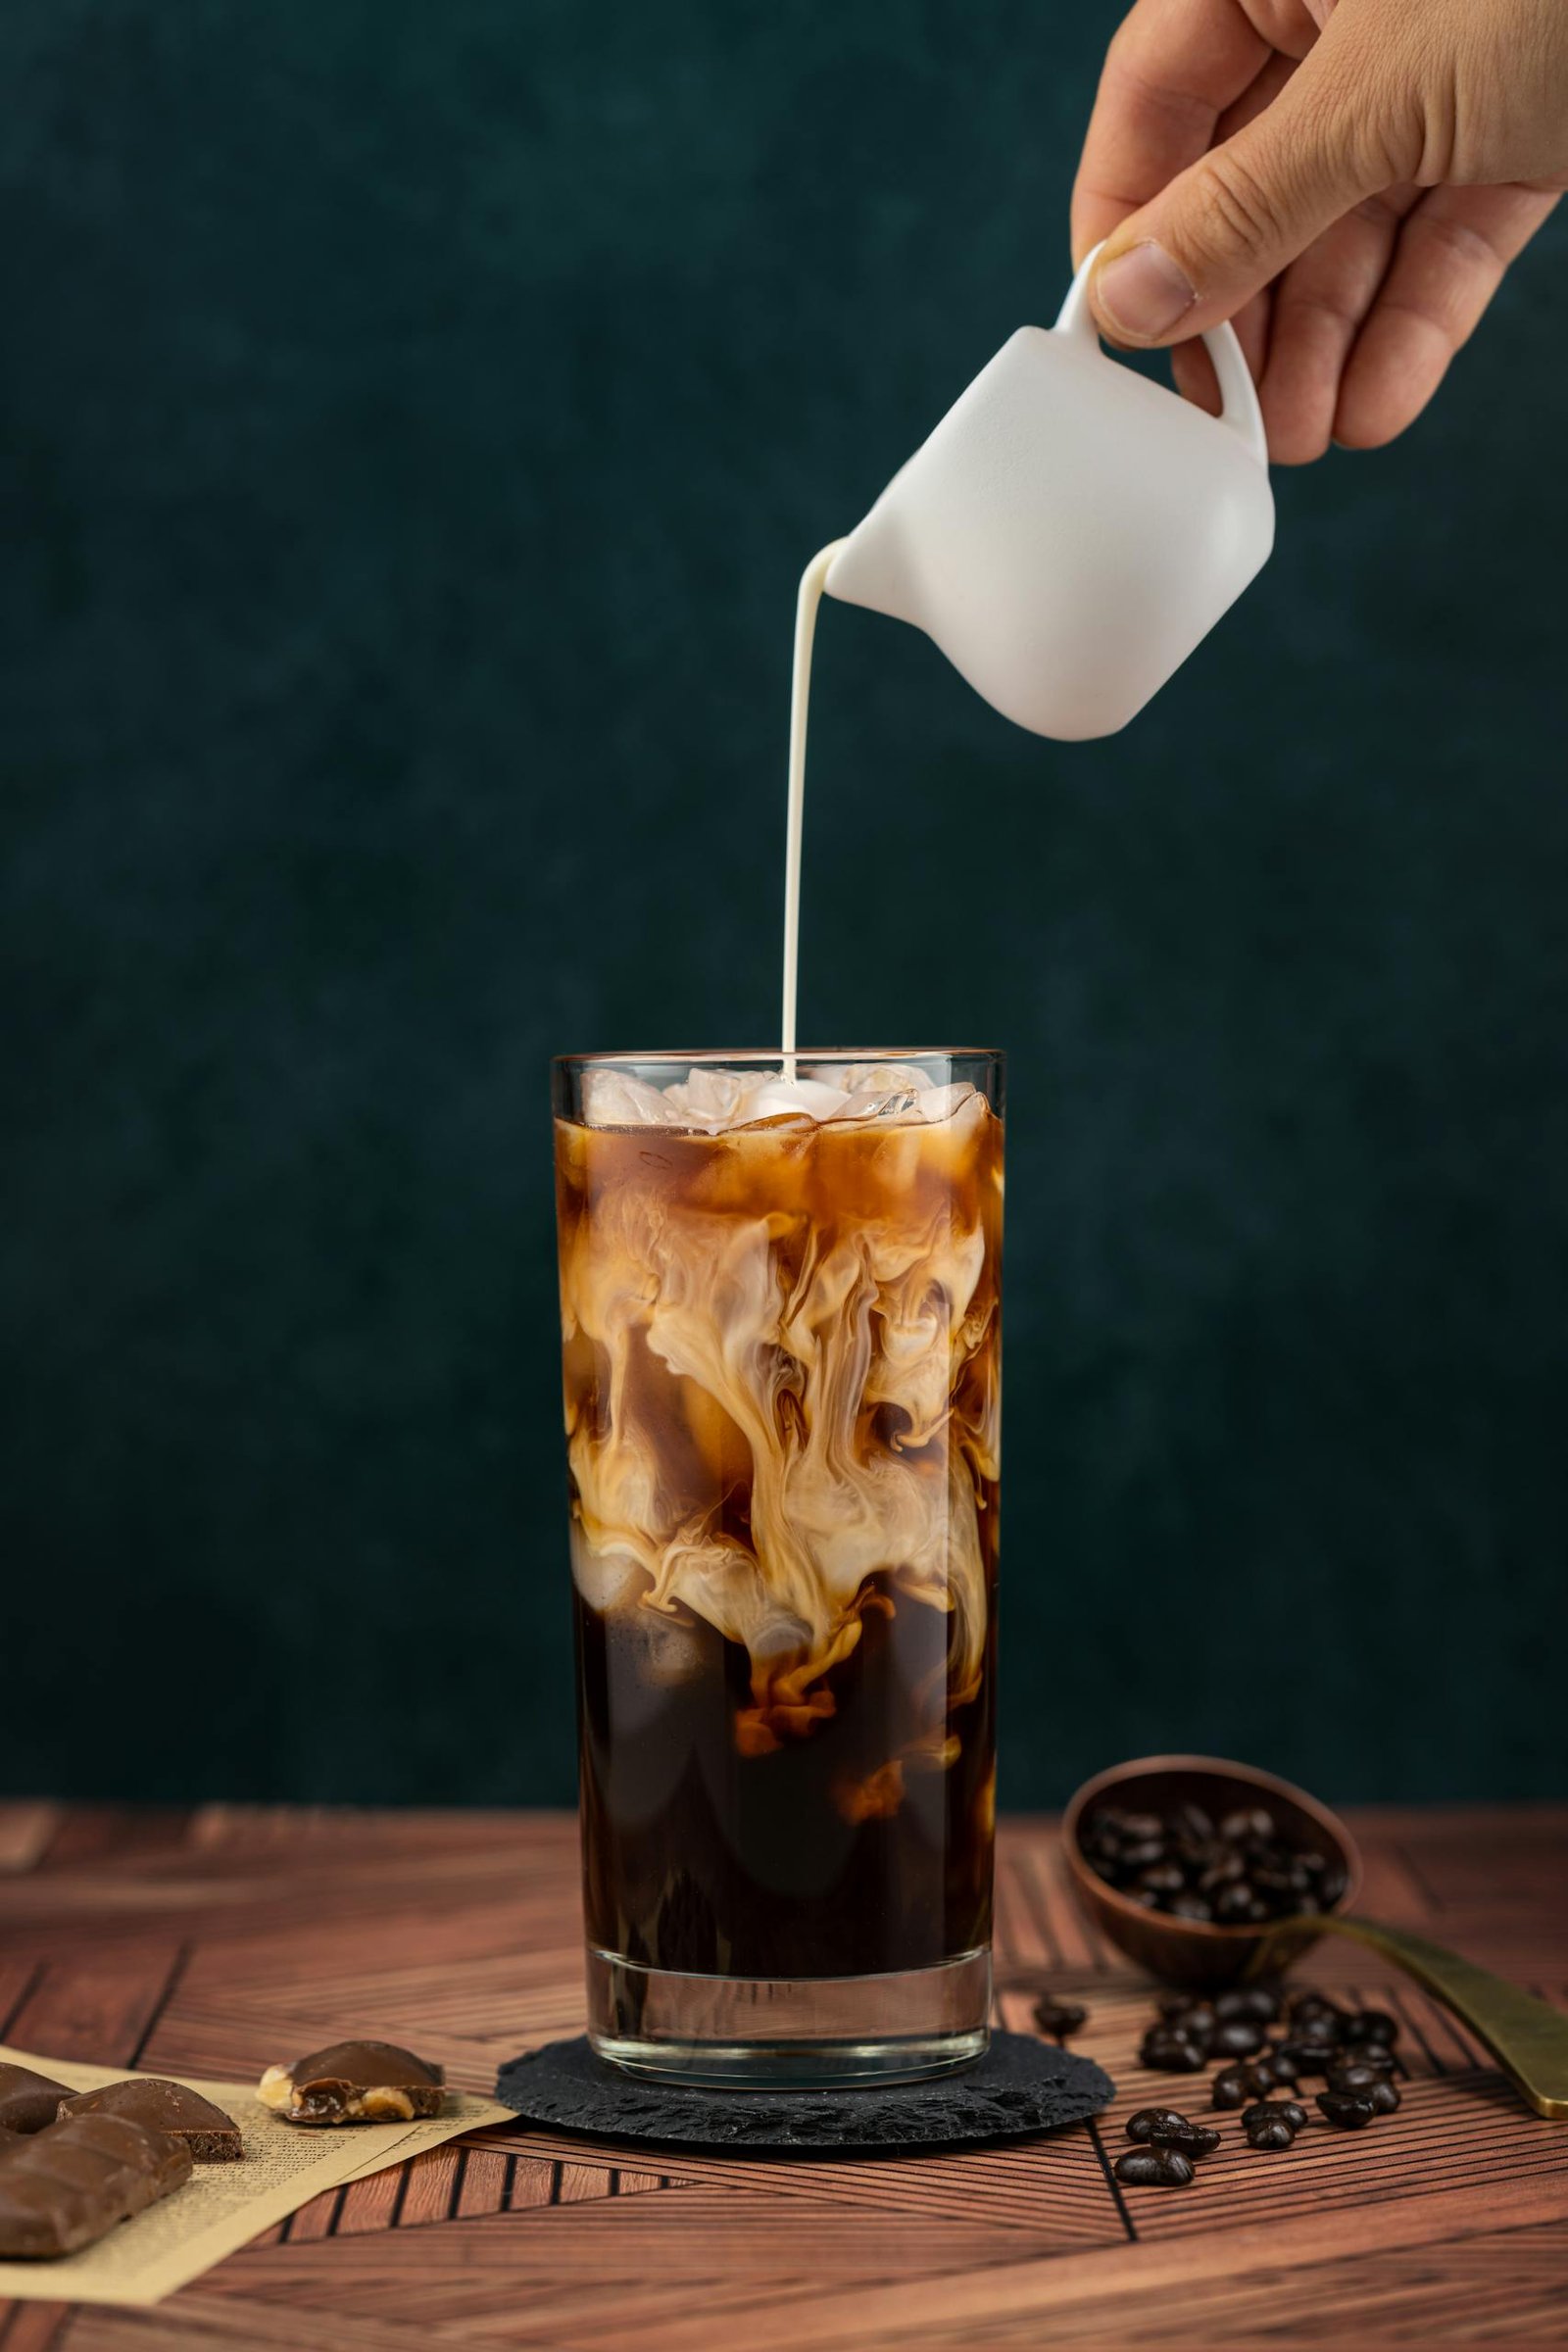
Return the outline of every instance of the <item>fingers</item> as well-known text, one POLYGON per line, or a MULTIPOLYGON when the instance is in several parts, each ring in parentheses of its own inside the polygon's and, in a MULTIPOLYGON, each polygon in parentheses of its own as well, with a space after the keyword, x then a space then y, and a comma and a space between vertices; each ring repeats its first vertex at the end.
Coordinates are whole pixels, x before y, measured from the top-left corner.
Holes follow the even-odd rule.
POLYGON ((1267 107, 1194 164, 1113 232, 1090 289, 1096 316, 1107 333, 1125 344, 1153 346, 1185 338, 1232 316, 1292 263, 1326 227, 1396 176, 1388 165, 1378 93, 1371 85, 1355 39, 1336 37, 1346 15, 1337 11, 1327 30, 1267 107))
MULTIPOLYGON (((1178 391, 1211 415, 1219 415, 1222 407, 1214 367, 1201 340, 1195 338, 1172 347, 1170 355, 1172 373, 1178 391)), ((1263 378, 1270 342, 1273 292, 1267 289, 1243 308, 1232 321, 1255 385, 1263 378)))
MULTIPOLYGON (((1250 86, 1269 57, 1271 45, 1239 0, 1138 0, 1110 42, 1086 138, 1072 198, 1071 228, 1074 266, 1128 216, 1154 196, 1208 147, 1220 115, 1250 86)), ((1312 31, 1302 9, 1302 41, 1303 48, 1312 31)))
POLYGON ((1443 187, 1426 194, 1404 221, 1392 265, 1352 349, 1338 393, 1333 429, 1334 439, 1350 448, 1380 447, 1406 427, 1429 402, 1454 355, 1478 323, 1508 266, 1546 219, 1557 199, 1556 194, 1517 185, 1494 187, 1443 187))
POLYGON ((1417 203, 1420 191, 1407 185, 1367 199, 1327 229, 1288 270, 1275 289, 1272 333, 1267 363, 1258 389, 1272 461, 1289 465, 1309 463, 1325 453, 1333 436, 1342 377, 1362 323, 1373 306, 1395 251, 1402 220, 1417 203))

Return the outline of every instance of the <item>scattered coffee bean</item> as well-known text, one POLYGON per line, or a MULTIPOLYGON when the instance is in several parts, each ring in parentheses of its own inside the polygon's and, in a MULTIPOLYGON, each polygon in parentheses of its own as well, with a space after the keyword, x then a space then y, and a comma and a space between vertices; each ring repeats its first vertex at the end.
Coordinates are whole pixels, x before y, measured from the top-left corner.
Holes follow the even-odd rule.
POLYGON ((1262 2027, 1255 2019, 1245 2017, 1232 2017, 1218 2020, 1209 2039, 1211 2055, 1228 2058, 1244 2058, 1252 2056, 1264 2048, 1265 2038, 1262 2027))
POLYGON ((1254 2063, 1254 2072, 1265 2088, 1294 2086, 1298 2078, 1298 2070, 1294 2059, 1286 2053, 1283 2045, 1271 2045, 1254 2063))
POLYGON ((1273 2062, 1283 2061, 1286 2066, 1294 2068, 1297 2078, 1325 2075, 1339 2055, 1338 2045, 1300 2042, 1289 2038, 1278 2045, 1272 2054, 1273 2062))
POLYGON ((1259 2124, 1283 2124, 1287 2131, 1304 2131, 1307 2127, 1307 2111, 1291 2098, 1261 2098, 1254 2107, 1245 2107, 1242 2111, 1242 2128, 1248 2134, 1259 2124))
POLYGON ((1282 2003, 1278 1992, 1264 1984, 1238 1986, 1215 1995, 1213 2004, 1216 2015, 1222 2021, 1237 2018, 1248 2018, 1264 2025, 1275 2022, 1281 2014, 1282 2003))
POLYGON ((1296 2134, 1289 2123, 1281 2118, 1271 2118, 1246 2125, 1246 2136, 1250 2146, 1255 2150, 1287 2149, 1294 2145, 1296 2134))
POLYGON ((1376 2109, 1369 2095, 1324 2091, 1316 2095, 1316 2103, 1330 2125, 1338 2129, 1361 2129, 1373 2119, 1376 2109))
POLYGON ((1153 2144, 1130 2149, 1117 2160, 1114 2170, 1117 2180, 1130 2185, 1170 2186, 1188 2185, 1195 2177, 1193 2163, 1177 2148, 1153 2144))
POLYGON ((1348 2044, 1392 2046, 1396 2042, 1399 2033, 1398 2022, 1387 2012, 1371 2010, 1351 2014, 1345 2020, 1343 2037, 1348 2044))
POLYGON ((1293 2026, 1310 2017, 1316 2016, 1338 2022, 1343 2015, 1334 2002, 1321 1992, 1313 1989, 1301 1989, 1292 1993, 1288 2003, 1288 2014, 1293 2026))
POLYGON ((1243 2128, 1250 2144, 1255 2148, 1284 2148, 1292 2144, 1298 2131, 1303 2128, 1308 2120, 1305 2111, 1294 2101, 1258 2103, 1248 2107, 1242 2115, 1243 2128))
POLYGON ((1153 2107, 1138 2110, 1128 2119, 1126 2130, 1128 2137, 1136 2142, 1174 2147, 1194 2160, 1213 2152, 1220 2145, 1220 2134, 1173 2110, 1153 2107))
POLYGON ((1211 2001, 1200 1996, 1190 1996, 1185 2007, 1167 2021, 1206 2048, 1218 2022, 1217 2014, 1211 2001))
POLYGON ((1266 2087, 1252 2067, 1242 2064, 1233 2064, 1222 2069, 1214 2078, 1210 2094, 1212 2107, 1221 2110, 1241 2109, 1260 2095, 1266 2087))
POLYGON ((1401 2103, 1400 2093, 1391 2079, 1379 2070, 1354 2062, 1331 2068, 1327 2079, 1327 2091, 1332 2094, 1356 2096, 1369 2099, 1377 2113, 1394 2113, 1401 2103))
POLYGON ((1079 2033, 1087 2021, 1088 2013, 1085 2005, 1049 1993, 1036 2002, 1033 2013, 1036 2024, 1043 2033, 1065 2038, 1079 2033))
POLYGON ((1337 2055, 1340 2063, 1353 2063, 1370 2069, 1381 2076, 1392 2076, 1398 2063, 1396 2053, 1385 2045, 1376 2043, 1364 2043, 1352 2045, 1343 2045, 1337 2055))
POLYGON ((1151 2027, 1140 2045, 1140 2063, 1151 2070, 1177 2073, 1198 2073, 1207 2064, 1206 2050, 1202 2043, 1171 2025, 1151 2027))

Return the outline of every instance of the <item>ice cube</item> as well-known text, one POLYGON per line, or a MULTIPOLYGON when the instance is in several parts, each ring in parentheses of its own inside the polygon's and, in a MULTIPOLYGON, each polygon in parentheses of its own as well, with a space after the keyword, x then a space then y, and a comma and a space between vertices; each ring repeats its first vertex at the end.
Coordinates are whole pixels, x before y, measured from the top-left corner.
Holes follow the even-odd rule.
POLYGON ((840 1122, 870 1123, 921 1120, 926 1096, 907 1086, 896 1086, 885 1093, 859 1088, 849 1096, 839 1116, 840 1122))
POLYGON ((811 1073, 814 1077, 840 1087, 852 1096, 867 1093, 882 1096, 897 1092, 922 1092, 930 1088, 933 1083, 928 1073, 914 1065, 897 1062, 846 1063, 817 1065, 811 1073))
POLYGON ((961 1082, 939 1088, 932 1088, 919 1099, 918 1115, 928 1123, 942 1122, 956 1115, 965 1103, 975 1097, 977 1091, 970 1083, 961 1082))
POLYGON ((748 1122, 793 1115, 822 1121, 835 1117, 844 1109, 847 1098, 840 1089, 817 1080, 802 1077, 791 1081, 780 1075, 768 1077, 760 1087, 747 1099, 744 1115, 748 1122))
POLYGON ((666 1089, 662 1099, 682 1116, 683 1122, 712 1130, 722 1129, 751 1114, 745 1104, 762 1082, 762 1074, 716 1067, 700 1066, 692 1070, 686 1079, 666 1089))
POLYGON ((588 1070, 583 1085, 583 1118, 593 1128, 623 1128, 645 1126, 674 1127, 686 1124, 678 1108, 672 1107, 665 1093, 636 1077, 612 1068, 588 1070))

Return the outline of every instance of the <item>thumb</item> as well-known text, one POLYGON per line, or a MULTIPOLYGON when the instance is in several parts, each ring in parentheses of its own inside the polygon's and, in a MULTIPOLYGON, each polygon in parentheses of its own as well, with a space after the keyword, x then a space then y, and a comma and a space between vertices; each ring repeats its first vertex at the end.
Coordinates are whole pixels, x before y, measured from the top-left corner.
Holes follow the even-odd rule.
POLYGON ((1325 59, 1326 35, 1267 108, 1171 181, 1154 200, 1123 221, 1107 241, 1090 285, 1091 307, 1106 336, 1123 345, 1159 345, 1185 339, 1232 317, 1336 220, 1397 176, 1387 161, 1387 143, 1378 136, 1365 82, 1338 60, 1325 59))

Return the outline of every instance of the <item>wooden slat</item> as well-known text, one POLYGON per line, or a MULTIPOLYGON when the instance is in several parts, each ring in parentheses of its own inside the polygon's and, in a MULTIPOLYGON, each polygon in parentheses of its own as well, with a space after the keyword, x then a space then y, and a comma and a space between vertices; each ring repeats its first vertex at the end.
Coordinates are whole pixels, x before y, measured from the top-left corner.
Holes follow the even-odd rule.
MULTIPOLYGON (((1400 2015, 1402 2109, 1359 2135, 1315 2129, 1279 2156, 1245 2149, 1236 2117, 1219 2117, 1223 2145, 1186 2192, 1119 2191, 1109 2176, 1133 2105, 1202 2106, 1206 2082, 1146 2074, 1135 2060, 1151 1991, 1080 1920, 1049 1821, 1012 1821, 999 1840, 997 2018, 1023 2033, 1046 1987, 1085 2001, 1091 2017, 1073 2046, 1106 2066, 1120 2087, 1105 2118, 1030 2144, 835 2162, 652 2149, 515 2127, 491 2129, 318 2198, 152 2314, 0 2305, 0 2352, 241 2352, 317 2343, 355 2352, 514 2345, 554 2352, 731 2352, 742 2341, 808 2343, 814 2352, 963 2351, 1317 2342, 1329 2331, 1361 2345, 1551 2342, 1568 2294, 1568 2133, 1530 2115, 1448 2013, 1354 1945, 1326 1942, 1306 1965, 1311 1978, 1400 2015)), ((454 2082, 487 2088, 500 2058, 579 2028, 582 1996, 575 1830, 567 1818, 205 1807, 193 1816, 50 1807, 46 1829, 0 1807, 1 1908, 0 2005, 12 2042, 67 2055, 241 2077, 314 2043, 358 2032, 403 2041, 442 2061, 454 2082)), ((1360 1816, 1369 1908, 1456 1943, 1568 2005, 1568 1810, 1523 1808, 1360 1816)))

